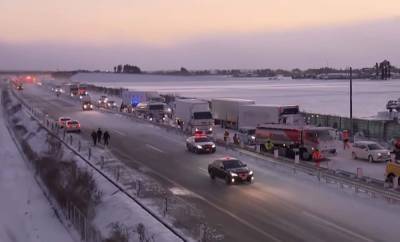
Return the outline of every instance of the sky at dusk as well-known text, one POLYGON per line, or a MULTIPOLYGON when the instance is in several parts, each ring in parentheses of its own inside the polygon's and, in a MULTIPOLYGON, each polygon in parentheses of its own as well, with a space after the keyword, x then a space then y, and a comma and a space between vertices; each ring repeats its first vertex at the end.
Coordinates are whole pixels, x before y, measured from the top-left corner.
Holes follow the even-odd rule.
POLYGON ((0 0, 0 69, 109 69, 114 65, 120 63, 132 63, 149 70, 164 69, 174 69, 184 66, 191 69, 218 68, 282 68, 331 66, 338 67, 371 65, 381 59, 388 58, 396 65, 400 65, 400 0, 373 1, 369 0, 250 0, 246 1, 226 0, 148 0, 144 1, 126 0, 73 0, 65 1, 43 0, 0 0))

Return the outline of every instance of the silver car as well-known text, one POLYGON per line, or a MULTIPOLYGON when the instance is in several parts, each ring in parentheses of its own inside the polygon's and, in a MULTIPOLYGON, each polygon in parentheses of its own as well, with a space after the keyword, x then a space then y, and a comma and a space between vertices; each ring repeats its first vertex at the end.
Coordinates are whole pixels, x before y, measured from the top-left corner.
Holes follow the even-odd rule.
POLYGON ((388 161, 391 159, 391 155, 390 151, 379 144, 375 142, 371 141, 358 141, 353 144, 352 149, 352 155, 353 159, 365 159, 369 161, 371 163, 375 161, 384 162, 388 161))

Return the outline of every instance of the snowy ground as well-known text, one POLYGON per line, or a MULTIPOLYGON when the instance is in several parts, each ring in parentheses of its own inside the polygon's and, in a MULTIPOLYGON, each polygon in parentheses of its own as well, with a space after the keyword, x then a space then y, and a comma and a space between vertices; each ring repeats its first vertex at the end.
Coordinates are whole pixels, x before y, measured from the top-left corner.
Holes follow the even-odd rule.
MULTIPOLYGON (((119 223, 130 229, 130 231, 134 231, 139 224, 143 224, 146 230, 146 237, 153 237, 155 241, 180 241, 180 239, 176 236, 157 220, 141 207, 123 193, 119 192, 118 188, 111 184, 110 182, 89 166, 81 159, 70 152, 70 150, 64 147, 64 161, 75 160, 78 166, 88 170, 92 173, 98 187, 102 193, 102 202, 95 208, 96 212, 93 222, 96 228, 100 231, 103 238, 106 238, 111 230, 111 225, 115 223, 119 223)), ((38 130, 39 125, 36 120, 32 120, 28 115, 30 112, 24 108, 21 112, 17 112, 13 117, 17 117, 23 121, 19 122, 31 132, 26 135, 26 140, 35 153, 47 152, 48 146, 46 142, 47 131, 43 129, 38 130)), ((104 153, 104 149, 99 149, 93 148, 93 153, 92 160, 104 153)), ((83 140, 81 148, 86 150, 91 145, 83 140)), ((78 105, 75 100, 66 97, 66 100, 72 105, 78 105)), ((131 234, 131 241, 139 241, 137 234, 131 234)), ((87 152, 82 152, 87 158, 87 152)), ((75 141, 78 136, 73 135, 75 141)), ((63 137, 61 131, 59 136, 63 137)), ((76 149, 76 141, 74 144, 76 149)))
POLYGON ((16 147, 6 127, 1 108, 0 109, 0 142, 1 146, 0 153, 0 198, 0 242, 50 242, 54 241, 61 242, 70 242, 74 241, 68 231, 56 216, 51 204, 48 201, 35 179, 32 171, 24 161, 16 147))
MULTIPOLYGON (((120 87, 139 90, 159 91, 163 93, 177 93, 186 96, 204 98, 209 99, 217 97, 229 97, 242 98, 254 100, 259 104, 298 104, 302 110, 319 113, 328 114, 337 114, 343 116, 349 116, 349 80, 312 80, 308 79, 300 80, 285 79, 281 80, 270 80, 267 78, 236 78, 225 76, 176 76, 154 75, 115 74, 111 73, 80 73, 73 76, 71 80, 109 87, 120 88, 120 87)), ((380 111, 384 111, 388 99, 399 99, 400 82, 397 80, 388 80, 384 81, 374 80, 353 80, 353 117, 368 117, 376 115, 380 111)))
MULTIPOLYGON (((215 155, 205 156, 192 156, 184 152, 183 137, 175 135, 159 128, 152 128, 150 124, 143 125, 124 118, 119 114, 86 113, 80 112, 74 114, 87 124, 93 121, 93 117, 98 117, 104 125, 121 133, 121 136, 128 136, 135 132, 144 131, 143 141, 155 146, 147 146, 142 148, 152 147, 155 159, 159 159, 159 156, 168 156, 168 161, 173 165, 179 165, 183 171, 187 172, 191 180, 198 182, 194 189, 182 189, 190 192, 194 197, 203 199, 211 204, 218 204, 215 198, 209 195, 213 189, 217 190, 219 199, 224 202, 224 206, 231 208, 230 212, 235 214, 240 212, 237 207, 243 208, 257 213, 252 213, 251 218, 258 213, 266 215, 271 212, 274 216, 268 217, 276 223, 287 224, 288 231, 307 232, 307 236, 314 237, 316 241, 323 236, 321 231, 325 229, 335 230, 340 234, 349 234, 359 239, 355 240, 337 240, 341 241, 375 241, 379 239, 386 241, 395 241, 398 236, 394 227, 398 218, 398 205, 388 204, 384 201, 370 199, 367 195, 356 195, 346 190, 341 190, 335 185, 330 185, 316 182, 315 179, 303 174, 289 175, 288 171, 282 172, 269 166, 264 160, 242 155, 241 159, 248 163, 250 168, 255 170, 256 182, 250 186, 234 186, 227 188, 224 184, 217 182, 209 187, 208 176, 206 171, 207 161, 221 155, 240 156, 236 151, 219 149, 215 155), (228 188, 239 196, 248 198, 248 202, 235 201, 225 192, 228 188), (320 234, 313 234, 299 227, 307 224, 317 227, 320 234), (177 156, 169 156, 169 152, 177 153, 177 156), (127 128, 124 134, 120 131, 123 127, 127 128), (155 137, 163 141, 157 144, 155 137), (158 153, 154 152, 154 148, 160 149, 158 153), (280 212, 287 216, 279 216, 280 212), (235 207, 235 203, 240 203, 235 207)), ((182 184, 190 188, 190 182, 181 179, 182 184)), ((150 158, 145 161, 151 162, 150 158)), ((255 223, 256 221, 248 220, 255 223)))

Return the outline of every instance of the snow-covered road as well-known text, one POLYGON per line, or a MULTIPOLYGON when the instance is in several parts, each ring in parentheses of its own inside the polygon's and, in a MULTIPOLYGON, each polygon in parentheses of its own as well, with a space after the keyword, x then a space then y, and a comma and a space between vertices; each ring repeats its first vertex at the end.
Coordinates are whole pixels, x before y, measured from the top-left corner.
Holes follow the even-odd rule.
POLYGON ((197 155, 186 152, 184 148, 184 137, 175 134, 153 126, 124 118, 119 114, 113 114, 98 112, 81 112, 77 102, 73 107, 67 98, 57 98, 37 87, 27 87, 21 95, 32 105, 45 111, 54 118, 64 115, 68 115, 81 121, 84 137, 88 137, 91 130, 98 127, 119 132, 113 132, 110 150, 128 166, 143 166, 149 175, 153 174, 158 179, 166 186, 173 186, 174 190, 182 188, 194 195, 187 198, 202 210, 209 221, 220 224, 226 241, 265 241, 272 237, 282 241, 393 241, 398 235, 391 227, 398 219, 397 208, 382 201, 371 200, 367 197, 360 197, 337 190, 337 187, 317 183, 306 175, 293 175, 286 172, 280 172, 265 165, 264 161, 244 155, 240 158, 255 170, 256 182, 250 186, 234 186, 228 187, 222 182, 210 182, 207 172, 207 165, 211 160, 225 155, 238 156, 235 152, 218 148, 216 155, 197 155))

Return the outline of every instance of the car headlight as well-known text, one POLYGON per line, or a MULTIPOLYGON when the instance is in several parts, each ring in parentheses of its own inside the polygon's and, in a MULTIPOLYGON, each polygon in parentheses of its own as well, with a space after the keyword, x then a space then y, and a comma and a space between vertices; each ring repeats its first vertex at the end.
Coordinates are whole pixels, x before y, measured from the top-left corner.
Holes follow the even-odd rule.
POLYGON ((101 102, 99 99, 98 103, 100 104, 101 102))
POLYGON ((87 108, 87 105, 84 105, 84 108, 87 108))
POLYGON ((199 149, 202 149, 202 146, 200 145, 195 146, 199 149))
POLYGON ((233 177, 237 177, 239 175, 233 172, 230 172, 230 175, 233 177))
POLYGON ((390 156, 392 154, 389 152, 386 154, 390 156))
POLYGON ((253 171, 251 171, 250 170, 249 175, 253 175, 253 171))
POLYGON ((212 148, 215 148, 217 146, 214 144, 212 144, 212 148))
POLYGON ((382 154, 381 153, 377 153, 377 156, 381 156, 382 154))
POLYGON ((80 96, 80 100, 81 99, 84 97, 80 96))
POLYGON ((255 136, 251 136, 251 139, 254 140, 257 138, 255 136))
POLYGON ((209 131, 213 131, 213 130, 210 126, 209 131))
POLYGON ((90 105, 90 108, 93 108, 93 105, 90 105))

